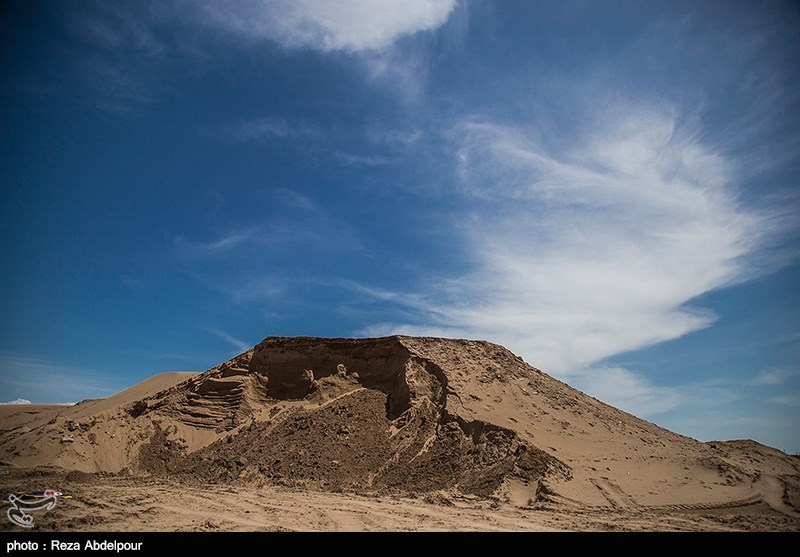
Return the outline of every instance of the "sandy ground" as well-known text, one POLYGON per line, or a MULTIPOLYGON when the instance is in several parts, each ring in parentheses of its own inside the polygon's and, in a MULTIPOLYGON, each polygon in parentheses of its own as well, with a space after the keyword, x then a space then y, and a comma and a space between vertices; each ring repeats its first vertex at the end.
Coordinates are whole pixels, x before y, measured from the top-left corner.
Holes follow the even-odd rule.
MULTIPOLYGON (((0 485, 7 490, 10 485, 57 485, 73 498, 60 500, 53 510, 31 511, 35 526, 32 531, 164 531, 175 532, 220 531, 574 531, 682 532, 715 531, 800 531, 799 518, 780 513, 762 502, 728 508, 711 509, 582 507, 557 504, 538 504, 531 508, 522 508, 506 503, 474 497, 460 497, 435 493, 417 497, 379 496, 323 492, 276 487, 249 488, 236 486, 214 485, 202 487, 157 478, 97 477, 39 470, 15 471, 4 470, 0 478, 0 485)), ((23 531, 6 520, 0 520, 0 532, 23 531)))

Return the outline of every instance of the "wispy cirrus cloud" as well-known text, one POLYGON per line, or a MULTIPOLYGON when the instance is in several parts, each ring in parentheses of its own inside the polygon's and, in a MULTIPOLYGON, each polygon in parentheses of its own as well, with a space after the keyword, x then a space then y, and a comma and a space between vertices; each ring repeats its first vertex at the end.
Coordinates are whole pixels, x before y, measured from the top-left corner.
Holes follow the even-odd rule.
POLYGON ((286 188, 277 188, 271 191, 277 202, 281 203, 291 208, 298 209, 321 215, 324 213, 319 205, 313 199, 294 190, 286 188))
MULTIPOLYGON (((715 315, 702 307, 691 307, 691 301, 706 292, 747 279, 752 271, 747 259, 775 230, 769 216, 744 207, 738 202, 732 177, 733 163, 698 139, 699 131, 681 122, 677 111, 630 106, 605 118, 597 117, 569 147, 541 141, 536 129, 473 118, 463 120, 453 130, 460 191, 469 204, 459 229, 474 271, 431 294, 424 330, 463 336, 497 339, 554 373, 567 374, 612 355, 682 336, 712 324, 715 315)), ((400 330, 415 330, 415 324, 397 325, 400 330)))
POLYGON ((91 89, 94 106, 105 112, 124 117, 139 116, 143 110, 175 92, 173 88, 175 81, 168 72, 178 67, 183 71, 188 57, 194 58, 193 48, 183 49, 187 42, 180 38, 180 26, 175 26, 177 3, 144 1, 135 5, 123 2, 112 3, 89 1, 61 6, 61 18, 68 33, 78 39, 83 47, 78 58, 67 58, 61 64, 72 69, 71 73, 83 76, 91 89))
POLYGON ((753 381, 756 385, 767 385, 772 386, 783 385, 795 378, 800 378, 800 370, 796 369, 778 368, 765 370, 760 371, 753 381))
POLYGON ((729 380, 709 380, 667 387, 656 383, 641 373, 617 366, 595 366, 590 368, 576 371, 570 375, 570 383, 575 387, 590 393, 601 400, 616 407, 621 408, 637 416, 648 418, 661 417, 677 411, 686 411, 690 408, 693 413, 700 413, 703 409, 720 408, 745 398, 740 384, 729 380))
POLYGON ((311 140, 320 140, 324 138, 324 133, 319 127, 305 122, 293 122, 285 118, 270 116, 248 120, 243 120, 223 128, 220 135, 224 138, 235 142, 242 143, 261 141, 294 139, 311 140))
POLYGON ((770 398, 769 401, 776 404, 787 406, 800 408, 800 394, 792 394, 788 395, 780 395, 770 398))
MULTIPOLYGON (((454 126, 451 137, 456 163, 456 186, 465 208, 455 232, 473 269, 461 277, 433 280, 425 291, 389 292, 365 286, 360 291, 376 299, 401 305, 408 310, 402 322, 379 323, 365 329, 364 334, 419 334, 491 339, 509 347, 531 363, 608 403, 643 417, 675 420, 681 411, 727 415, 731 404, 743 398, 746 384, 778 385, 794 376, 788 369, 763 371, 755 381, 691 382, 665 386, 635 370, 598 363, 611 356, 680 337, 713 324, 714 312, 693 303, 702 294, 749 279, 763 271, 764 255, 772 241, 786 231, 781 211, 772 212, 743 204, 739 197, 736 160, 708 145, 696 120, 675 109, 629 105, 588 122, 569 145, 542 135, 535 125, 505 124, 485 118, 467 118, 454 126)), ((791 407, 794 397, 785 394, 770 400, 791 407)), ((785 255, 769 259, 771 269, 785 262, 785 255)))
POLYGON ((385 49, 400 37, 435 29, 444 23, 456 5, 456 0, 341 0, 334 2, 323 0, 254 0, 236 1, 224 0, 203 4, 196 15, 204 24, 245 40, 254 41, 267 40, 274 41, 288 48, 308 48, 325 51, 341 50, 352 52, 385 49))
POLYGON ((368 250, 361 241, 357 229, 348 223, 335 217, 319 208, 310 198, 297 194, 288 194, 286 190, 278 189, 275 197, 282 199, 284 205, 295 209, 295 213, 266 218, 266 224, 258 224, 235 226, 208 240, 195 240, 183 235, 176 236, 173 241, 175 254, 182 259, 202 262, 224 257, 255 255, 258 252, 263 257, 271 256, 275 257, 299 249, 322 253, 329 253, 331 248, 346 244, 353 253, 364 253, 368 250))
POLYGON ((252 276, 244 277, 234 283, 223 285, 218 284, 216 288, 230 298, 232 302, 239 304, 257 301, 274 301, 286 295, 289 285, 297 280, 274 273, 261 271, 252 276))
POLYGON ((457 5, 457 0, 339 0, 335 2, 324 0, 220 0, 200 3, 183 0, 137 2, 135 6, 124 3, 89 2, 66 15, 69 25, 86 40, 105 48, 128 48, 149 56, 164 54, 179 47, 189 51, 194 48, 187 30, 198 26, 213 30, 236 41, 254 43, 265 41, 275 42, 286 48, 305 48, 323 51, 363 52, 385 49, 401 38, 422 32, 435 30, 446 22, 457 5))
POLYGON ((335 155, 337 160, 344 166, 363 167, 372 167, 383 166, 395 162, 395 160, 389 157, 381 155, 365 155, 349 153, 344 153, 340 152, 335 155))
POLYGON ((441 28, 460 7, 464 15, 467 11, 455 0, 339 0, 335 2, 324 0, 250 0, 242 1, 224 0, 203 5, 202 9, 191 14, 190 18, 230 39, 250 46, 265 41, 276 43, 287 49, 309 49, 325 53, 342 52, 352 55, 369 79, 385 84, 401 93, 400 98, 410 100, 419 98, 426 82, 430 64, 430 49, 425 45, 412 45, 403 39, 441 28))
POLYGON ((407 129, 403 128, 398 129, 378 126, 370 126, 365 131, 365 136, 369 142, 379 145, 384 145, 397 148, 407 149, 418 143, 425 136, 422 130, 414 128, 407 129))
MULTIPOLYGON (((254 52, 265 44, 286 49, 306 49, 326 53, 345 52, 362 62, 368 74, 401 78, 407 90, 420 80, 419 56, 406 56, 393 48, 403 38, 435 30, 444 24, 457 5, 456 0, 263 0, 223 0, 197 3, 185 0, 145 1, 134 3, 90 1, 64 7, 61 17, 68 31, 89 48, 77 59, 71 61, 91 86, 94 103, 101 110, 121 116, 139 115, 146 107, 176 92, 171 88, 178 83, 177 77, 205 72, 224 47, 254 52)), ((246 140, 289 133, 280 122, 265 120, 242 126, 237 132, 246 140)))
POLYGON ((203 257, 212 255, 229 253, 239 248, 248 242, 257 240, 259 236, 259 229, 255 227, 233 230, 222 236, 214 240, 204 241, 190 240, 182 236, 177 236, 174 241, 176 247, 181 255, 192 257, 203 257))
POLYGON ((204 134, 211 138, 233 143, 249 143, 292 142, 305 152, 313 152, 320 156, 330 156, 333 160, 346 167, 377 167, 400 162, 400 154, 406 153, 422 136, 421 131, 387 130, 376 130, 368 127, 363 133, 364 138, 372 147, 364 152, 339 150, 339 141, 334 140, 336 132, 307 122, 272 116, 246 119, 221 125, 213 129, 204 130, 204 134))
POLYGON ((229 334, 216 328, 211 327, 207 327, 206 330, 211 333, 226 341, 231 345, 240 353, 244 352, 250 349, 253 345, 246 342, 236 338, 229 334))
POLYGON ((620 367, 599 367, 579 371, 572 374, 570 381, 575 387, 590 393, 594 396, 607 403, 641 417, 651 417, 671 411, 686 403, 683 394, 679 388, 660 386, 655 384, 639 373, 620 367))
POLYGON ((69 28, 82 39, 104 49, 130 49, 149 57, 164 54, 169 48, 167 42, 159 32, 164 25, 171 22, 175 14, 175 8, 180 4, 173 2, 154 2, 146 0, 135 4, 120 2, 111 3, 95 1, 84 2, 75 6, 75 11, 66 13, 64 18, 69 28))
POLYGON ((170 264, 178 264, 180 271, 205 288, 222 295, 227 301, 236 304, 257 304, 260 309, 305 304, 298 292, 327 281, 343 269, 352 270, 355 261, 374 258, 371 248, 361 239, 359 230, 350 222, 339 218, 333 211, 311 197, 292 189, 278 188, 271 191, 272 213, 264 215, 261 223, 235 225, 206 240, 191 239, 183 235, 174 238, 170 264), (341 252, 343 246, 347 247, 346 253, 341 252))

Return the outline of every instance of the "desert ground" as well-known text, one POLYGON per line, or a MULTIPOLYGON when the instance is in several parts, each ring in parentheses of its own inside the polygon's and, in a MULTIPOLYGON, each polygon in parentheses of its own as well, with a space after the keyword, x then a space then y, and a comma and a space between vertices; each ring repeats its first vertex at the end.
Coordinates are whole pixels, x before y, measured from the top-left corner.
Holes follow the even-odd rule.
MULTIPOLYGON (((65 494, 54 508, 29 511, 37 531, 800 531, 800 459, 749 440, 698 442, 618 410, 543 373, 501 346, 482 341, 394 336, 376 339, 267 338, 252 349, 203 373, 162 373, 116 395, 71 406, 13 405, 0 407, 0 490, 9 495, 51 489, 65 494)), ((0 532, 23 529, 0 516, 0 532)))

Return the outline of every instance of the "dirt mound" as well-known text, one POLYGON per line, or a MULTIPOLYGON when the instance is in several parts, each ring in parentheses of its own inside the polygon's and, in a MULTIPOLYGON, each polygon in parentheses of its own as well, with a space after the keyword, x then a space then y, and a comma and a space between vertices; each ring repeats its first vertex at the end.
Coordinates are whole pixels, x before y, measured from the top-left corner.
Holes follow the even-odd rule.
POLYGON ((637 511, 650 508, 711 509, 764 504, 795 521, 800 503, 800 460, 750 441, 702 443, 666 430, 607 405, 537 370, 503 347, 482 341, 395 336, 376 339, 267 338, 250 350, 202 374, 160 375, 113 397, 70 407, 1 408, 0 461, 16 466, 54 465, 69 470, 174 478, 189 482, 307 487, 315 490, 404 494, 432 492, 499 498, 523 508, 545 497, 551 504, 637 511))
MULTIPOLYGON (((162 463, 172 461, 166 456, 154 462, 151 458, 140 458, 140 465, 150 472, 199 476, 205 481, 263 481, 333 490, 420 492, 456 488, 463 492, 488 496, 499 488, 509 476, 535 488, 550 475, 569 478, 570 468, 555 458, 522 441, 514 430, 474 418, 462 409, 459 395, 449 387, 448 374, 433 362, 413 354, 400 338, 366 340, 267 339, 252 351, 188 382, 185 387, 150 403, 147 409, 155 414, 168 415, 186 424, 230 433, 165 469, 162 463)), ((142 448, 153 454, 153 442, 142 448)))
POLYGON ((288 412, 282 419, 258 422, 197 452, 169 472, 188 474, 216 482, 235 481, 249 485, 260 481, 338 491, 372 492, 389 490, 403 493, 432 491, 457 487, 462 492, 487 496, 493 493, 509 474, 526 481, 540 481, 551 471, 569 475, 568 469, 556 459, 522 444, 513 431, 485 424, 461 423, 455 419, 448 421, 444 414, 409 417, 403 413, 392 421, 386 394, 376 390, 360 388, 314 409, 300 408, 288 412))

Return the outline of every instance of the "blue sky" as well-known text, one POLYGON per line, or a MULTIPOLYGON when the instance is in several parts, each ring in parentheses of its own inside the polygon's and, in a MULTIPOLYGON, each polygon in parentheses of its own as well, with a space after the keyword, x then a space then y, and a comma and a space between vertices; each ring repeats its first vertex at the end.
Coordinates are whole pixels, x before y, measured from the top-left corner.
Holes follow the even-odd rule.
POLYGON ((160 371, 207 369, 271 335, 368 336, 402 333, 485 339, 505 345, 534 365, 581 390, 660 425, 701 440, 751 438, 790 452, 800 452, 800 276, 798 219, 800 162, 800 10, 794 2, 525 2, 465 0, 281 0, 118 2, 17 0, 2 3, 0 252, 5 272, 0 275, 0 399, 53 403, 105 396, 160 371))

